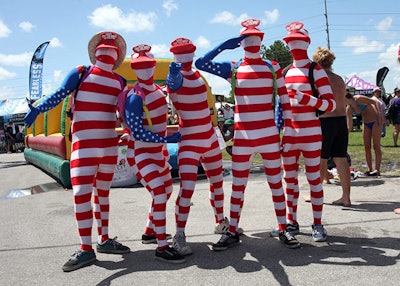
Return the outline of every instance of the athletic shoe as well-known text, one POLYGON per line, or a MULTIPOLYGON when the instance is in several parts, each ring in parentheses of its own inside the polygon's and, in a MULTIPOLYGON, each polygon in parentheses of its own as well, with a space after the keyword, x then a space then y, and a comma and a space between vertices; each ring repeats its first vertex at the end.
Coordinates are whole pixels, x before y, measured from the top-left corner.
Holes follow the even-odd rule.
POLYGON ((130 248, 126 246, 123 245, 116 240, 118 238, 116 237, 112 238, 114 239, 109 239, 102 243, 101 244, 97 242, 96 248, 98 253, 118 254, 130 253, 130 248))
MULTIPOLYGON (((223 222, 219 224, 215 227, 214 233, 217 234, 225 234, 229 229, 229 219, 226 217, 225 217, 223 222)), ((244 233, 243 229, 238 227, 237 229, 237 233, 240 235, 244 233)))
POLYGON ((240 243, 239 235, 238 234, 234 235, 229 232, 226 232, 228 233, 222 235, 219 241, 215 244, 213 244, 212 249, 215 251, 222 251, 234 246, 240 243))
POLYGON ((313 224, 312 227, 312 237, 315 242, 322 242, 326 241, 327 237, 327 233, 322 224, 313 224))
MULTIPOLYGON (((299 234, 299 224, 294 225, 290 224, 287 224, 287 226, 286 230, 290 232, 292 235, 296 235, 299 234)), ((275 228, 269 233, 270 237, 279 237, 279 232, 280 234, 279 228, 275 228)))
POLYGON ((186 243, 186 237, 184 232, 177 232, 173 238, 173 241, 172 246, 179 254, 184 256, 192 254, 192 250, 186 243))
POLYGON ((68 272, 79 269, 92 263, 96 261, 97 261, 95 252, 93 250, 90 252, 82 250, 77 250, 71 257, 63 266, 62 269, 64 272, 68 272))
POLYGON ((156 259, 162 261, 166 262, 171 263, 177 264, 186 262, 186 258, 182 255, 177 252, 174 248, 169 247, 162 251, 160 251, 156 250, 156 259))
MULTIPOLYGON (((156 235, 155 233, 151 234, 142 234, 142 243, 145 244, 157 244, 156 235)), ((172 235, 170 234, 166 234, 166 239, 168 240, 172 238, 172 235)))
POLYGON ((279 240, 287 247, 291 249, 293 249, 301 247, 300 243, 289 231, 285 230, 279 233, 279 240))

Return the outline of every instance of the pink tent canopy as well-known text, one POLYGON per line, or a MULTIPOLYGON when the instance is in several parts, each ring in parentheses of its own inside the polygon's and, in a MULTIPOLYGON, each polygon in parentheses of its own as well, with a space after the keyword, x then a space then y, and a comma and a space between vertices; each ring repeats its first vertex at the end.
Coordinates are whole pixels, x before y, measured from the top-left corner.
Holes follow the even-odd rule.
POLYGON ((355 94, 371 95, 373 93, 373 89, 379 87, 365 81, 356 75, 353 75, 346 83, 347 86, 355 88, 355 94))

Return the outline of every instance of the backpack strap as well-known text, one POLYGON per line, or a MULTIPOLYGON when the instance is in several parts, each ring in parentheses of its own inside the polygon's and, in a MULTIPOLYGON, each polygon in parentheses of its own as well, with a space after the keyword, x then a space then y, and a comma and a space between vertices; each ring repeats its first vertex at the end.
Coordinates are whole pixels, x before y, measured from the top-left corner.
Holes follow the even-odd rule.
POLYGON ((276 72, 275 71, 271 61, 269 60, 265 60, 265 62, 269 68, 273 76, 273 87, 274 89, 273 91, 272 104, 274 108, 276 105, 276 97, 278 96, 278 92, 276 72))
POLYGON ((311 86, 313 93, 314 97, 318 98, 319 96, 319 94, 315 86, 314 77, 314 71, 315 67, 317 64, 316 62, 312 62, 309 68, 308 75, 309 82, 311 86))
MULTIPOLYGON (((313 61, 311 64, 309 68, 308 76, 309 82, 311 86, 313 92, 313 96, 317 98, 319 98, 320 97, 318 91, 315 86, 314 75, 314 70, 317 64, 317 63, 313 61)), ((317 118, 320 115, 325 113, 325 111, 321 111, 318 109, 315 110, 317 118)))
POLYGON ((231 79, 231 87, 230 96, 232 96, 233 98, 234 94, 235 87, 236 81, 236 76, 237 70, 241 64, 242 63, 242 59, 241 59, 237 62, 236 62, 233 68, 231 74, 232 72, 231 79))

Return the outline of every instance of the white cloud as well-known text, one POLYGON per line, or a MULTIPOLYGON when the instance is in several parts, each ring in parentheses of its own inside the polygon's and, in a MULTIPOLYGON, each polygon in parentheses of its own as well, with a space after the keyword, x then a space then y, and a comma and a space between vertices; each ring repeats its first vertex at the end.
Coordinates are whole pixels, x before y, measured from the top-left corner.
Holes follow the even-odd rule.
POLYGON ((19 67, 24 66, 29 66, 30 62, 31 61, 33 52, 31 53, 29 53, 25 52, 27 53, 17 54, 11 54, 7 55, 3 54, 0 54, 0 62, 2 65, 19 67))
POLYGON ((20 29, 24 32, 30 32, 36 27, 33 24, 27 21, 24 21, 19 24, 20 29))
POLYGON ((48 44, 52 47, 61 47, 63 46, 61 42, 58 38, 54 37, 50 40, 50 44, 48 44))
POLYGON ((266 11, 264 12, 266 17, 266 19, 265 23, 269 24, 273 24, 276 23, 279 18, 280 15, 278 10, 276 9, 275 9, 271 11, 266 11))
POLYGON ((354 36, 346 38, 342 43, 343 46, 353 48, 353 49, 352 53, 357 55, 366 53, 371 52, 375 52, 382 51, 384 48, 384 44, 378 41, 372 41, 368 42, 368 39, 364 36, 354 36))
POLYGON ((178 6, 177 3, 174 2, 174 0, 168 0, 164 1, 164 2, 162 6, 165 10, 165 14, 166 13, 168 17, 170 17, 173 10, 178 10, 178 6))
POLYGON ((1 19, 0 22, 0 38, 5 38, 9 36, 12 32, 4 23, 1 19))
POLYGON ((203 36, 199 36, 194 42, 196 46, 196 47, 205 49, 209 49, 211 46, 210 41, 204 37, 203 36))
POLYGON ((392 25, 393 19, 391 17, 387 17, 380 22, 378 24, 376 27, 377 30, 383 32, 387 32, 392 25))
POLYGON ((172 57, 172 55, 169 50, 169 46, 168 46, 165 44, 154 44, 156 45, 152 45, 152 47, 151 51, 154 55, 155 58, 159 58, 172 57))
POLYGON ((12 72, 9 71, 1 67, 0 68, 0 80, 6 80, 11 79, 16 77, 16 73, 12 72))
POLYGON ((210 22, 213 23, 230 25, 233 26, 240 25, 242 21, 243 21, 249 18, 250 17, 246 14, 242 14, 238 16, 236 16, 230 12, 228 11, 222 11, 224 12, 217 13, 214 17, 210 22))
POLYGON ((130 32, 153 31, 157 20, 157 16, 154 12, 144 13, 140 13, 133 11, 125 13, 120 9, 109 4, 108 4, 98 8, 96 8, 88 18, 89 18, 92 25, 98 27, 106 29, 120 30, 130 32))

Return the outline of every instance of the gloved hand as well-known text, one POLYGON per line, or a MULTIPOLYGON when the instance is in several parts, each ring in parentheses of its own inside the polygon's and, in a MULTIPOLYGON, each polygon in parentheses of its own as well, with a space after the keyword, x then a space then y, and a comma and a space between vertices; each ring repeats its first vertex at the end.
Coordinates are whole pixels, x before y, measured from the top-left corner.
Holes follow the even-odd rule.
POLYGON ((40 113, 38 109, 36 107, 29 103, 28 105, 30 109, 27 113, 24 118, 25 124, 26 122, 27 127, 29 127, 33 124, 37 117, 40 113))
POLYGON ((229 39, 221 44, 221 45, 217 48, 221 50, 232 49, 237 49, 235 48, 239 47, 240 42, 247 36, 240 36, 238 37, 237 37, 229 39))
POLYGON ((303 104, 304 105, 308 104, 308 103, 310 100, 311 95, 301 92, 297 90, 295 90, 294 98, 297 99, 299 104, 303 104))
POLYGON ((167 143, 176 143, 181 141, 181 136, 180 132, 178 132, 174 133, 174 134, 170 136, 166 136, 166 139, 167 143))
POLYGON ((166 78, 166 83, 168 87, 172 90, 177 90, 181 88, 183 81, 183 77, 181 73, 180 73, 182 66, 182 64, 181 63, 171 62, 169 66, 169 72, 166 78))
POLYGON ((175 62, 171 62, 169 66, 169 74, 174 75, 174 76, 178 74, 179 73, 180 73, 182 66, 182 64, 180 63, 175 62))

